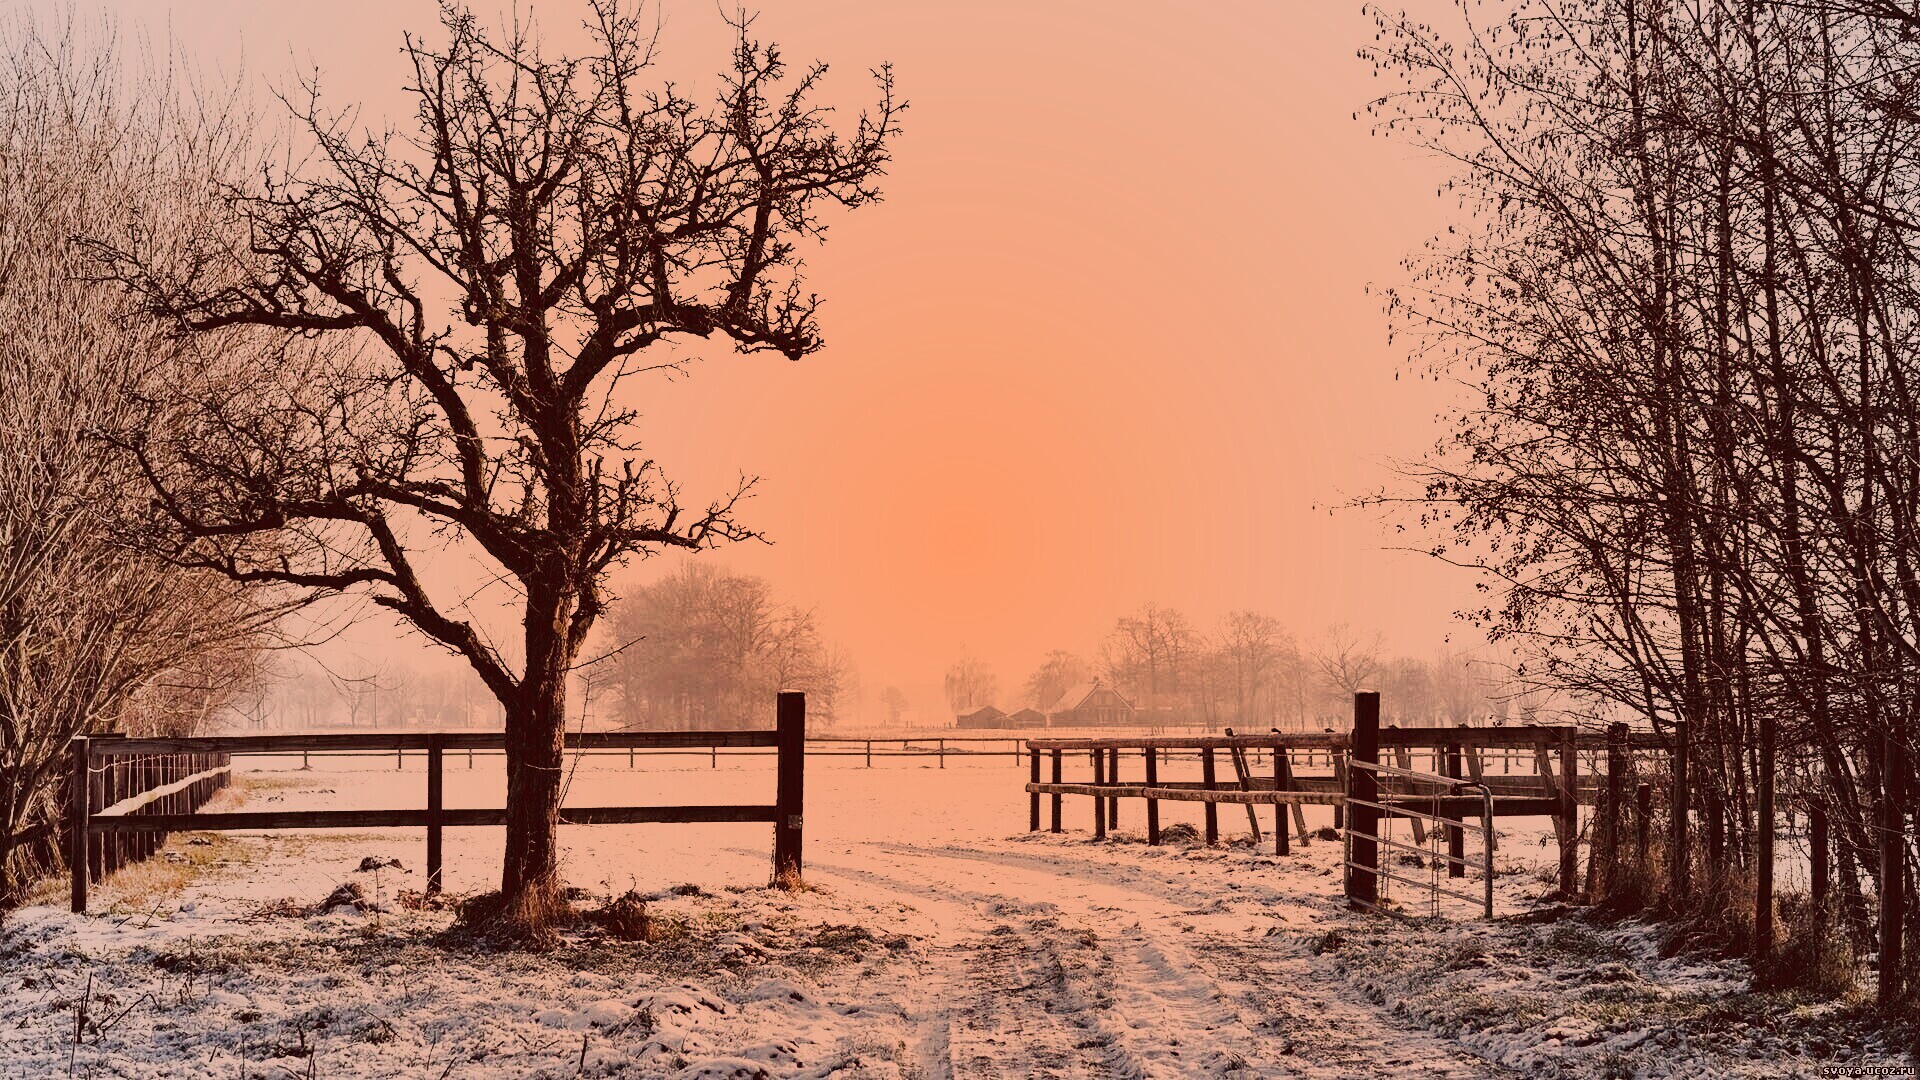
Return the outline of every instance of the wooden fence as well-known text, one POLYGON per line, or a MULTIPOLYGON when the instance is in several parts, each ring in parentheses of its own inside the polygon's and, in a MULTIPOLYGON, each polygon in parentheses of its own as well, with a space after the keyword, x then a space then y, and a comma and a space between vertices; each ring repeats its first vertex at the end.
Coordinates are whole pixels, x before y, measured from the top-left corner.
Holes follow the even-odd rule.
POLYGON ((84 896, 87 881, 98 881, 122 867, 151 857, 164 845, 168 830, 158 826, 137 831, 75 829, 73 824, 95 818, 152 820, 192 813, 231 781, 228 755, 217 751, 155 750, 143 742, 108 734, 75 741, 92 746, 90 753, 73 755, 68 778, 66 843, 76 896, 84 896))
MULTIPOLYGON (((232 755, 421 750, 426 756, 425 808, 385 809, 197 812, 198 806, 156 808, 151 799, 164 788, 96 807, 92 798, 73 798, 69 823, 73 911, 85 912, 90 875, 87 854, 98 843, 112 849, 127 837, 157 848, 150 835, 178 831, 415 827, 426 829, 427 892, 439 892, 442 878, 442 831, 445 827, 497 826, 505 823, 505 809, 446 809, 442 804, 444 755, 448 750, 504 750, 504 732, 372 732, 361 734, 222 736, 162 739, 75 739, 71 751, 73 776, 90 777, 114 758, 173 756, 218 764, 184 779, 198 784, 229 775, 232 755)), ((776 882, 798 876, 802 868, 805 702, 801 692, 781 692, 778 697, 776 728, 767 730, 583 733, 566 735, 565 747, 572 751, 706 747, 772 747, 777 754, 775 800, 770 804, 561 807, 562 824, 764 822, 773 824, 773 875, 776 882)))
MULTIPOLYGON (((1434 776, 1470 783, 1486 790, 1493 815, 1551 817, 1559 850, 1558 889, 1567 898, 1580 894, 1578 806, 1597 808, 1586 892, 1606 889, 1630 820, 1636 821, 1640 858, 1647 857, 1649 784, 1630 785, 1634 750, 1668 751, 1671 739, 1617 724, 1604 733, 1549 726, 1399 728, 1379 725, 1379 694, 1356 693, 1354 726, 1350 732, 1274 732, 1258 735, 1029 739, 1030 832, 1042 828, 1042 796, 1050 799, 1049 829, 1062 832, 1063 796, 1091 796, 1096 839, 1117 825, 1120 799, 1144 799, 1148 843, 1160 843, 1159 802, 1202 802, 1205 840, 1217 843, 1219 805, 1244 805, 1256 843, 1262 836, 1256 806, 1272 804, 1276 853, 1290 851, 1285 818, 1290 811, 1300 842, 1308 840, 1302 804, 1330 805, 1349 846, 1345 893, 1360 906, 1378 903, 1380 807, 1428 808, 1447 838, 1452 875, 1463 871, 1460 821, 1482 813, 1482 796, 1464 794, 1441 797, 1406 779, 1418 759, 1434 776), (1198 752, 1201 781, 1167 782, 1158 775, 1170 754, 1198 752), (1084 754, 1092 770, 1090 781, 1068 781, 1064 775, 1065 760, 1084 754), (1312 775, 1297 769, 1297 758, 1324 760, 1327 772, 1312 775), (1137 759, 1139 779, 1122 778, 1123 764, 1137 759), (1223 780, 1218 766, 1224 755, 1234 774, 1223 780), (1531 765, 1531 775, 1515 771, 1516 761, 1531 765), (1379 768, 1353 769, 1350 761, 1379 768), (1043 753, 1049 774, 1042 778, 1043 753)), ((1421 814, 1408 814, 1418 844, 1426 844, 1427 829, 1421 814)))

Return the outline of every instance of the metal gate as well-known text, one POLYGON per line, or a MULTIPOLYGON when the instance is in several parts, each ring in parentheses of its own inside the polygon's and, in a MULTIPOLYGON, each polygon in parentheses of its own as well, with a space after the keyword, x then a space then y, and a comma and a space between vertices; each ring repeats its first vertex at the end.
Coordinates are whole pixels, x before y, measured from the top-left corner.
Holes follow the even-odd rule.
POLYGON ((1431 915, 1442 915, 1442 897, 1462 900, 1480 907, 1485 918, 1493 918, 1494 850, 1493 795, 1484 783, 1358 760, 1349 760, 1344 836, 1345 864, 1350 873, 1372 875, 1377 885, 1376 901, 1351 896, 1352 903, 1383 912, 1394 882, 1413 890, 1431 915), (1479 870, 1483 887, 1478 895, 1442 882, 1442 867, 1449 883, 1479 870), (1480 858, 1472 861, 1465 856, 1465 834, 1478 833, 1481 838, 1480 858), (1472 801, 1479 804, 1479 824, 1468 823, 1463 812, 1472 801), (1398 821, 1406 822, 1411 843, 1395 838, 1393 825, 1398 821), (1378 801, 1356 795, 1356 791, 1375 794, 1378 801), (1358 808, 1370 810, 1371 814, 1356 814, 1358 808), (1404 871, 1411 869, 1423 871, 1418 876, 1404 871), (1376 820, 1358 823, 1362 817, 1376 820))

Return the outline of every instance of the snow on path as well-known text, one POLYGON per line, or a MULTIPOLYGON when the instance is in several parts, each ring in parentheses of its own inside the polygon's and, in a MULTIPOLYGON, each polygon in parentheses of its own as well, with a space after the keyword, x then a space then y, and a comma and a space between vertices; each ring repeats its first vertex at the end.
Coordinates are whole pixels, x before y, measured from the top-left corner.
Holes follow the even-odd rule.
MULTIPOLYGON (((928 915, 939 931, 923 982, 937 990, 908 1008, 928 1045, 944 1048, 929 1076, 968 1080, 1016 1075, 1156 1077, 1274 1076, 1339 1077, 1378 1074, 1436 1077, 1505 1075, 1445 1041, 1395 1022, 1325 972, 1283 926, 1338 915, 1315 895, 1328 891, 1325 877, 1291 868, 1279 872, 1310 891, 1289 891, 1258 882, 1243 890, 1280 901, 1282 909, 1201 898, 1219 887, 1181 891, 1177 879, 1142 869, 1108 845, 1044 841, 1045 853, 1013 849, 1019 841, 918 848, 878 841, 854 857, 813 862, 814 876, 871 894, 885 892, 928 915)), ((1202 872, 1234 874, 1245 868, 1223 864, 1202 872)))

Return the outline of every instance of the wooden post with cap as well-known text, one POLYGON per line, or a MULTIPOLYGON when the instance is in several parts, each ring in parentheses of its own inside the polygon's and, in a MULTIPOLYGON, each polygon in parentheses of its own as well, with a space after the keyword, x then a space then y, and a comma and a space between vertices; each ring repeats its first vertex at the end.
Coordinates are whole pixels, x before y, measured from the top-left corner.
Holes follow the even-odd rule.
POLYGON ((436 733, 429 736, 427 755, 427 815, 426 838, 426 894, 432 896, 442 892, 443 814, 443 743, 441 734, 436 733))
MULTIPOLYGON (((1347 792, 1356 802, 1347 808, 1348 844, 1346 883, 1346 895, 1354 906, 1370 906, 1378 903, 1378 848, 1376 836, 1381 812, 1373 804, 1379 801, 1377 777, 1373 769, 1353 766, 1346 773, 1347 792)), ((1380 693, 1360 690, 1354 694, 1354 719, 1349 752, 1355 766, 1378 764, 1380 693)))
POLYGON ((69 858, 71 881, 71 910, 77 914, 85 914, 88 898, 89 867, 88 862, 90 810, 89 740, 83 735, 70 741, 70 782, 69 795, 70 818, 69 858))
POLYGON ((777 698, 777 764, 773 883, 785 887, 799 884, 803 866, 802 855, 803 800, 805 736, 805 694, 797 691, 780 691, 777 698))

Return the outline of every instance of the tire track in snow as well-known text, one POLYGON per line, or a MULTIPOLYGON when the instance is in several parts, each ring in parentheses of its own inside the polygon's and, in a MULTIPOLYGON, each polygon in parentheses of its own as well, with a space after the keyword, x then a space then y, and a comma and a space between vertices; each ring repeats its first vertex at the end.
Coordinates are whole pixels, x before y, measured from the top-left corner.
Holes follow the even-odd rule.
POLYGON ((929 1080, 997 1080, 1014 1077, 1106 1077, 1116 1075, 1109 1067, 1108 1039, 1088 1025, 1089 999, 1070 977, 1067 964, 1049 936, 1032 932, 1035 926, 1055 927, 1052 904, 1024 902, 1002 894, 947 885, 925 875, 889 873, 876 868, 841 865, 814 860, 809 871, 842 879, 856 887, 895 893, 932 916, 940 930, 902 1003, 920 1032, 918 1056, 929 1080))
POLYGON ((932 913, 943 931, 929 953, 924 985, 947 998, 925 1001, 919 1010, 923 1056, 941 1061, 927 1072, 960 1080, 1025 1076, 1279 1076, 1340 1077, 1394 1075, 1451 1078, 1511 1075, 1439 1037, 1394 1022, 1317 964, 1298 941, 1214 934, 1195 928, 1167 900, 1203 905, 1210 897, 1179 890, 1182 883, 1157 873, 1130 874, 1135 868, 962 846, 933 849, 876 844, 861 853, 882 856, 866 866, 815 863, 813 868, 862 888, 892 892, 932 913))

